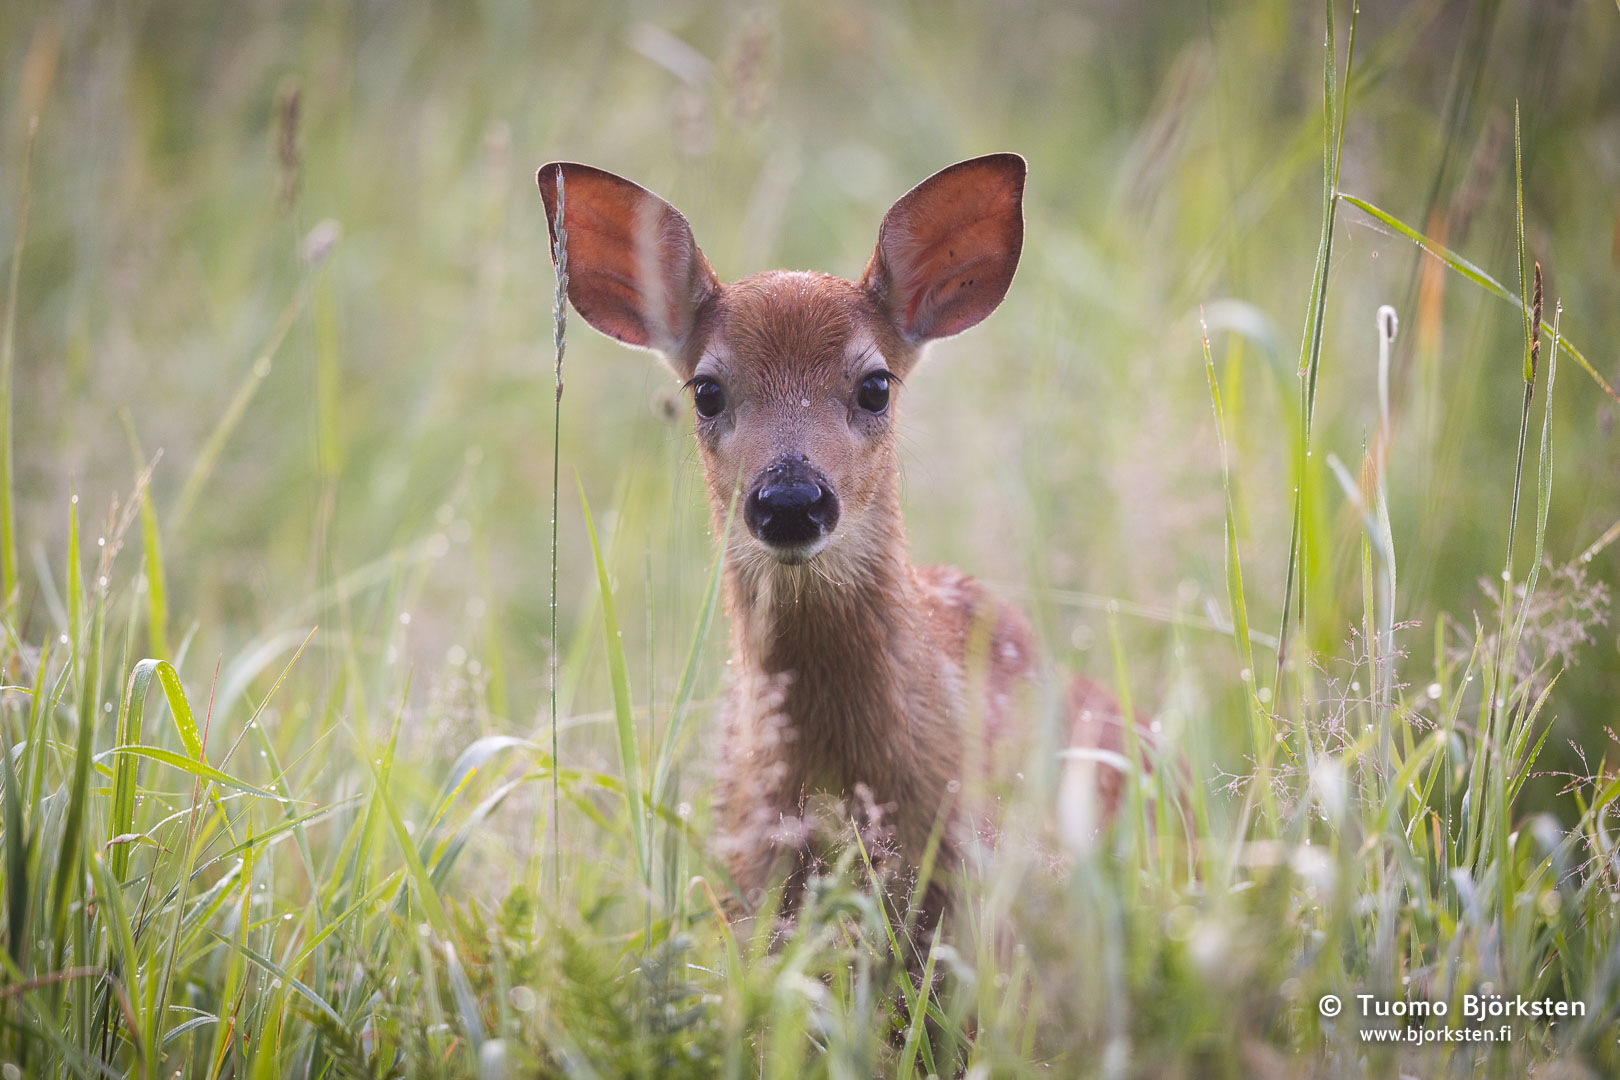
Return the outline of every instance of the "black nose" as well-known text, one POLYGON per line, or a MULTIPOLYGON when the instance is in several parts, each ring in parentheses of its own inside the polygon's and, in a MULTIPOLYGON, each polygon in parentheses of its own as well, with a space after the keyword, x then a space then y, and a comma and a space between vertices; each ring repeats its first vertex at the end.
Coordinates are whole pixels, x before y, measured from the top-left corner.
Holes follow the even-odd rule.
POLYGON ((744 509, 745 524, 758 540, 773 546, 793 547, 809 543, 831 532, 837 524, 839 513, 838 500, 831 487, 801 454, 780 459, 761 474, 747 499, 744 509))

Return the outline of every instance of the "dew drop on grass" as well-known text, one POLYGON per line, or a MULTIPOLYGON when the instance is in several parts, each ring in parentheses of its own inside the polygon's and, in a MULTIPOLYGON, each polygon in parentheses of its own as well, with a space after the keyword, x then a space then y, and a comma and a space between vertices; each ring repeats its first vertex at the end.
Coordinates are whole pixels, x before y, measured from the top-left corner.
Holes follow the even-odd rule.
POLYGON ((1256 696, 1258 700, 1263 704, 1269 703, 1272 698, 1272 690, 1268 687, 1262 687, 1258 689, 1256 696))
POLYGON ((411 621, 411 614, 408 612, 401 612, 399 616, 399 622, 403 625, 409 625, 411 621))
POLYGON ((1428 685, 1426 693, 1430 700, 1438 700, 1441 696, 1443 689, 1440 683, 1435 682, 1428 685))

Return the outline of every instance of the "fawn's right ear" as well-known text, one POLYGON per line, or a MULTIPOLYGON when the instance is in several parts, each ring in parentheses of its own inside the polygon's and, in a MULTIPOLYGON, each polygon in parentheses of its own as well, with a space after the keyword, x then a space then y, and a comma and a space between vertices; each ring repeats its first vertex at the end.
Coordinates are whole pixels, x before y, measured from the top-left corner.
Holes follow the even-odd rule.
POLYGON ((692 328, 698 306, 721 287, 718 279, 694 240, 688 222, 673 206, 631 181, 584 164, 553 162, 542 167, 537 174, 556 260, 559 202, 565 242, 568 299, 586 322, 601 332, 628 345, 656 350, 675 366, 692 328))

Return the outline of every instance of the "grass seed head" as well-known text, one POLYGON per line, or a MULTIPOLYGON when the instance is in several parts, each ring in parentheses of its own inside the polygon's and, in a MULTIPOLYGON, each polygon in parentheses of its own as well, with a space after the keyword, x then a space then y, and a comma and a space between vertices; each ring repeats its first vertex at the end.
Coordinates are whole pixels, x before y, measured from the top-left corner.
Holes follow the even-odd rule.
POLYGON ((1533 384, 1538 369, 1543 308, 1543 274, 1538 260, 1534 265, 1531 322, 1530 355, 1530 379, 1533 384))

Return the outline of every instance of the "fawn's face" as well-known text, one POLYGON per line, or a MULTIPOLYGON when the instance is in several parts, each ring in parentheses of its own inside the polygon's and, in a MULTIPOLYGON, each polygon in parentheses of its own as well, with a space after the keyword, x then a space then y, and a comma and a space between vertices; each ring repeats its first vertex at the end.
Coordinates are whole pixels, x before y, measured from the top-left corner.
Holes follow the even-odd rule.
POLYGON ((899 200, 884 218, 875 252, 858 283, 818 273, 773 271, 722 285, 695 244, 686 220, 667 203, 629 181, 580 164, 548 164, 538 174, 557 256, 558 187, 561 198, 568 298, 588 323, 619 341, 660 352, 689 391, 712 504, 723 516, 736 486, 742 489, 738 515, 761 552, 782 563, 802 563, 850 538, 885 537, 892 531, 896 470, 893 418, 898 386, 928 341, 965 331, 996 308, 1010 284, 1022 245, 1023 159, 1003 154, 962 162, 935 175, 899 200))

